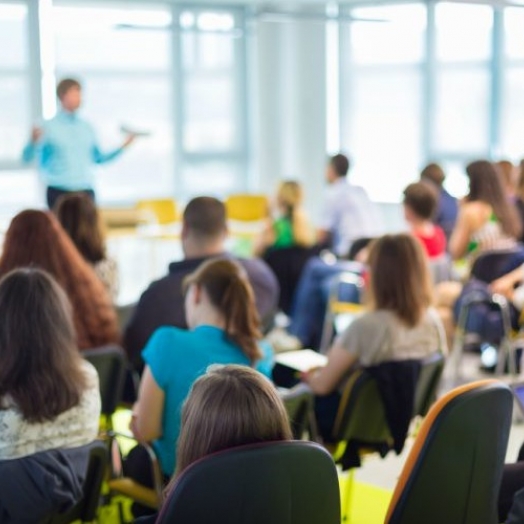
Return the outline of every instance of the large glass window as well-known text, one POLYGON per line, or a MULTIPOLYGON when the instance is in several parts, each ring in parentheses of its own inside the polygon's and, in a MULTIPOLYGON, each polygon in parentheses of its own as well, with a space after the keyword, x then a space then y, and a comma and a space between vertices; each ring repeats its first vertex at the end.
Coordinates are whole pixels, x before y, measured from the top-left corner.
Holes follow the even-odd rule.
POLYGON ((8 4, 0 3, 0 48, 0 57, 0 164, 6 164, 15 163, 19 160, 23 146, 29 135, 31 123, 31 117, 29 87, 28 26, 28 10, 25 4, 8 4))
POLYGON ((504 10, 505 67, 503 78, 502 99, 501 137, 500 152, 501 156, 508 157, 515 161, 520 161, 524 156, 524 100, 522 96, 524 89, 524 8, 508 8, 504 10))
POLYGON ((424 6, 417 4, 407 5, 359 8, 351 10, 351 17, 356 20, 351 25, 351 49, 342 50, 342 64, 345 53, 352 58, 352 74, 343 76, 347 85, 342 85, 341 96, 349 97, 349 102, 342 103, 347 112, 342 118, 343 135, 341 145, 353 159, 351 181, 364 186, 373 199, 394 202, 399 200, 403 189, 415 177, 421 161, 422 141, 422 77, 420 64, 425 55, 424 36, 426 20, 424 6))
POLYGON ((178 87, 181 110, 179 117, 180 155, 182 167, 182 185, 188 194, 197 194, 205 186, 207 191, 222 195, 240 188, 246 184, 247 149, 246 106, 245 63, 244 52, 245 38, 241 11, 184 9, 178 12, 178 30, 180 34, 180 53, 181 83, 178 87))
POLYGON ((95 128, 101 149, 108 150, 118 146, 124 138, 122 127, 147 133, 141 137, 119 159, 98 168, 97 189, 101 201, 125 201, 174 194, 173 102, 171 76, 171 14, 168 9, 145 5, 126 4, 121 7, 89 6, 73 6, 58 3, 53 10, 54 42, 57 78, 68 76, 78 77, 83 85, 84 103, 82 112, 95 128))

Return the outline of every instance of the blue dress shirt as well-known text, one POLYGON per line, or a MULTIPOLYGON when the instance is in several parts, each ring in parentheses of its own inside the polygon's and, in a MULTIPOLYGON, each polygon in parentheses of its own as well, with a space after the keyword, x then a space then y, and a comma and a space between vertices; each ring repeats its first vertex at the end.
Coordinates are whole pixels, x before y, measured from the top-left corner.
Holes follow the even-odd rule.
POLYGON ((41 174, 46 186, 71 191, 93 189, 94 181, 93 164, 101 164, 117 157, 124 150, 120 148, 108 153, 101 152, 96 143, 95 134, 91 125, 74 113, 60 111, 54 118, 45 122, 42 127, 43 135, 37 143, 30 142, 23 150, 22 160, 27 164, 37 158, 41 174))

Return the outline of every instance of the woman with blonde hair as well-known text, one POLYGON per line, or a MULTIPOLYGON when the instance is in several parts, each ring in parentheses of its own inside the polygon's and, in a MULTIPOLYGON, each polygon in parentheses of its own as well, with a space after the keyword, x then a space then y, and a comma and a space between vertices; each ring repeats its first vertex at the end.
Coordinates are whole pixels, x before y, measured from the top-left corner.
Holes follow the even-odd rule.
POLYGON ((275 207, 275 216, 269 219, 263 232, 255 245, 254 251, 257 256, 262 255, 267 249, 272 248, 276 249, 297 246, 308 247, 314 243, 314 232, 302 208, 303 196, 303 188, 297 181, 291 180, 287 180, 280 183, 276 196, 275 207))
POLYGON ((14 217, 5 235, 2 255, 0 259, 0 277, 14 269, 28 266, 41 268, 53 276, 65 291, 73 307, 73 316, 78 348, 87 349, 119 342, 120 337, 116 314, 109 295, 89 264, 85 261, 52 213, 38 210, 24 210, 14 217))
POLYGON ((184 281, 186 318, 189 330, 168 326, 160 327, 152 336, 142 354, 146 364, 140 386, 138 400, 134 407, 131 428, 138 441, 152 441, 164 475, 171 476, 175 468, 175 446, 180 430, 180 408, 193 383, 211 364, 235 364, 254 367, 269 375, 271 368, 271 354, 264 355, 259 341, 260 337, 258 317, 251 288, 242 268, 231 260, 223 259, 214 259, 204 263, 184 281))
POLYGON ((327 365, 323 368, 305 373, 302 378, 313 390, 317 396, 316 409, 320 433, 326 437, 330 437, 340 399, 339 389, 344 383, 349 374, 358 366, 372 366, 383 362, 423 358, 438 351, 447 352, 447 348, 442 326, 437 313, 431 306, 432 296, 429 272, 426 259, 420 243, 410 234, 385 235, 373 242, 369 256, 370 278, 367 294, 368 304, 367 312, 353 321, 350 325, 334 342, 328 353, 327 365))

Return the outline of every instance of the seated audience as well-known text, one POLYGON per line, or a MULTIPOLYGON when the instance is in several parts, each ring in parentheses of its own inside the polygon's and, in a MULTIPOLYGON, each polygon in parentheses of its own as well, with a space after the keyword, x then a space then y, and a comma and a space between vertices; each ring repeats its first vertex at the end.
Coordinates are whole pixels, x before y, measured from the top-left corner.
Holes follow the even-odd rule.
MULTIPOLYGON (((168 275, 152 283, 142 295, 125 331, 124 338, 124 345, 130 360, 136 369, 142 369, 143 365, 140 353, 155 330, 161 326, 187 327, 184 309, 184 298, 182 288, 183 279, 208 259, 217 257, 234 259, 224 251, 227 234, 226 213, 223 203, 212 197, 198 197, 189 202, 184 211, 181 238, 184 259, 170 264, 168 275)), ((236 259, 244 268, 254 292, 257 309, 262 322, 266 323, 275 312, 278 299, 278 284, 274 275, 263 261, 256 259, 236 259)))
POLYGON ((475 256, 484 251, 510 248, 514 247, 523 229, 515 207, 506 199, 500 179, 493 165, 487 161, 481 160, 470 163, 465 170, 469 180, 469 192, 460 206, 458 219, 450 240, 450 254, 455 260, 467 256, 475 256))
POLYGON ((445 173, 438 164, 432 163, 426 166, 422 171, 420 177, 421 181, 430 185, 438 192, 438 200, 437 209, 433 220, 435 224, 441 227, 445 234, 448 241, 449 241, 453 229, 455 225, 458 213, 458 207, 457 200, 447 192, 443 186, 445 178, 445 173))
MULTIPOLYGON (((518 171, 515 203, 519 216, 523 225, 524 225, 524 160, 520 164, 518 171)), ((519 240, 524 243, 524 226, 519 240)))
POLYGON ((310 247, 314 242, 313 231, 302 208, 303 196, 303 191, 301 185, 295 181, 289 180, 281 183, 278 190, 275 203, 274 218, 270 218, 261 236, 256 242, 254 252, 257 256, 261 256, 269 249, 277 249, 295 246, 310 247))
MULTIPOLYGON (((247 367, 233 365, 211 366, 206 373, 195 381, 182 407, 180 436, 177 445, 177 468, 164 494, 166 499, 175 487, 178 479, 189 466, 208 455, 240 446, 262 443, 292 440, 292 433, 285 408, 273 385, 257 372, 247 367)), ((156 516, 137 520, 142 523, 155 523, 156 516)))
MULTIPOLYGON (((369 238, 361 238, 353 242, 347 260, 337 259, 333 256, 326 255, 312 258, 306 264, 298 283, 291 312, 291 321, 288 329, 289 333, 298 339, 303 347, 319 350, 321 342, 322 333, 330 289, 333 279, 345 271, 365 276, 369 245, 373 239, 369 238)), ((356 303, 360 303, 360 296, 357 289, 353 288, 347 290, 344 300, 356 303)))
POLYGON ((404 198, 403 203, 405 219, 409 226, 411 234, 420 241, 429 259, 435 259, 444 256, 446 252, 446 239, 443 230, 432 222, 432 218, 436 209, 437 201, 436 195, 433 189, 426 184, 420 182, 408 185, 404 192, 404 198))
MULTIPOLYGON (((469 192, 461 204, 458 219, 449 243, 449 252, 453 259, 467 258, 471 260, 483 252, 511 249, 517 247, 517 240, 520 236, 522 231, 522 225, 515 207, 505 196, 501 181, 494 166, 488 161, 481 160, 470 163, 466 169, 469 181, 469 192)), ((437 305, 446 330, 450 344, 453 337, 455 322, 453 315, 453 308, 464 286, 459 282, 442 282, 437 287, 437 305)))
POLYGON ((95 272, 106 288, 113 301, 117 299, 118 289, 118 271, 116 263, 113 259, 107 256, 105 241, 97 208, 93 200, 83 193, 72 193, 60 197, 55 204, 54 211, 60 223, 86 261, 92 266, 95 272))
POLYGON ((236 364, 255 367, 269 376, 272 366, 272 356, 268 348, 262 348, 257 341, 260 337, 258 316, 255 306, 253 292, 241 266, 229 260, 217 259, 205 262, 194 272, 184 279, 185 307, 189 331, 171 326, 165 326, 156 330, 142 353, 146 365, 141 381, 138 398, 133 410, 132 432, 139 441, 152 441, 164 474, 170 476, 175 468, 175 446, 180 430, 180 408, 194 381, 212 364, 236 364))
POLYGON ((78 351, 70 304, 65 293, 49 274, 37 269, 26 268, 14 270, 4 275, 0 282, 0 460, 16 458, 55 448, 69 448, 84 445, 94 440, 98 432, 101 405, 97 374, 92 365, 82 359, 78 351))
POLYGON ((339 256, 346 256, 355 240, 364 237, 373 237, 383 233, 383 226, 380 211, 371 201, 363 188, 347 182, 347 175, 350 166, 348 158, 342 154, 337 154, 330 159, 326 169, 325 177, 329 187, 326 192, 320 224, 317 234, 317 243, 329 247, 339 256))
POLYGON ((431 306, 432 296, 427 262, 420 244, 411 235, 401 234, 381 237, 372 244, 369 259, 370 270, 369 291, 369 311, 356 319, 335 341, 328 353, 327 365, 323 368, 304 373, 302 378, 313 390, 317 396, 315 409, 320 432, 326 439, 331 435, 340 399, 340 390, 347 378, 357 366, 370 366, 385 362, 412 359, 421 359, 437 351, 446 352, 446 344, 441 324, 436 312, 431 306))
POLYGON ((37 267, 49 272, 64 289, 73 307, 73 318, 77 339, 77 347, 81 349, 93 348, 113 343, 118 343, 120 339, 116 314, 107 291, 92 269, 82 257, 55 217, 51 213, 37 210, 25 210, 14 217, 5 235, 2 255, 0 259, 0 277, 13 269, 26 266, 37 267))

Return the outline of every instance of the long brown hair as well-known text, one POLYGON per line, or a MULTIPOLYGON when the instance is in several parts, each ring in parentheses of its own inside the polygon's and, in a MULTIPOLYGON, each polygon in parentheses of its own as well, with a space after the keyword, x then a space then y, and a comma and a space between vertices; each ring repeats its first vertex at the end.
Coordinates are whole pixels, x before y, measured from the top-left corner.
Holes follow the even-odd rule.
POLYGON ((431 304, 432 298, 431 282, 426 258, 419 242, 413 236, 406 234, 385 235, 372 243, 369 256, 370 274, 370 299, 372 308, 377 310, 382 309, 392 311, 409 327, 413 327, 419 323, 427 307, 431 304))
POLYGON ((105 259, 106 255, 105 244, 98 212, 95 204, 91 198, 84 194, 80 193, 74 193, 72 194, 66 194, 60 197, 55 204, 54 211, 60 223, 79 251, 88 262, 93 264, 105 259))
POLYGON ((177 463, 174 479, 184 470, 195 461, 212 453, 238 446, 261 442, 287 440, 292 440, 292 433, 285 408, 273 384, 258 372, 246 366, 228 365, 226 366, 213 366, 195 382, 183 407, 181 421, 181 430, 177 447, 177 463))
POLYGON ((521 220, 514 205, 511 204, 506 197, 500 178, 494 166, 489 162, 484 160, 481 160, 470 163, 465 169, 469 179, 469 193, 466 197, 467 201, 481 201, 490 205, 503 230, 506 234, 515 238, 519 238, 522 231, 522 225, 521 220))
POLYGON ((56 219, 51 213, 38 210, 25 210, 14 217, 5 235, 3 251, 0 261, 0 276, 16 268, 31 266, 40 268, 51 274, 64 289, 73 307, 73 316, 79 348, 85 349, 120 341, 116 314, 107 291, 90 266, 82 257, 56 219))
POLYGON ((257 342, 261 337, 259 329, 259 319, 255 304, 252 288, 242 268, 235 262, 225 259, 214 259, 205 262, 184 279, 183 285, 185 292, 192 284, 204 289, 212 304, 225 318, 225 330, 227 337, 241 348, 252 363, 261 358, 262 354, 257 342))
POLYGON ((41 270, 28 268, 11 271, 0 280, 0 397, 1 410, 10 407, 1 401, 8 394, 26 421, 33 422, 52 420, 61 413, 78 404, 87 382, 81 368, 82 360, 76 346, 71 306, 65 293, 49 274, 41 270))

